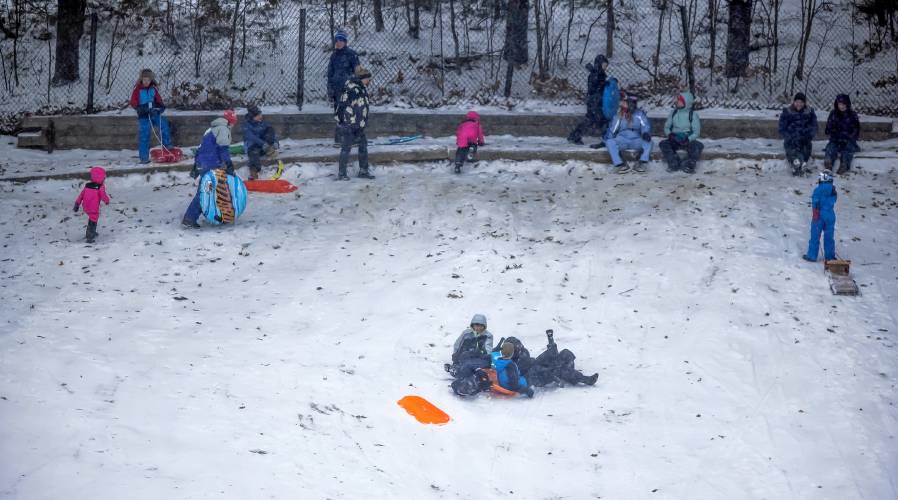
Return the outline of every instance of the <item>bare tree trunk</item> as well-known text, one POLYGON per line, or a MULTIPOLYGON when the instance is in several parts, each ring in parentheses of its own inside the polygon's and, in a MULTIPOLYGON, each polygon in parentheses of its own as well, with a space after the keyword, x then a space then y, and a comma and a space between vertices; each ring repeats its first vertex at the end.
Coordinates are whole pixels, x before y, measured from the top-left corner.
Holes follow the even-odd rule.
POLYGON ((235 52, 237 29, 237 23, 240 11, 240 0, 235 0, 235 3, 231 28, 229 52, 228 82, 233 82, 233 76, 235 52))
POLYGON ((454 44, 454 55, 457 60, 460 56, 459 45, 459 41, 456 27, 455 2, 454 0, 449 0, 450 16, 450 29, 452 36, 454 44))
POLYGON ((812 31, 814 19, 817 11, 817 0, 801 0, 802 34, 799 42, 798 55, 795 71, 793 75, 792 83, 790 90, 790 94, 794 89, 794 83, 796 79, 800 81, 804 79, 804 69, 808 44, 812 31))
POLYGON ((56 56, 54 73, 52 80, 54 85, 61 85, 79 80, 79 58, 80 40, 84 30, 85 15, 87 4, 86 0, 57 0, 56 35, 56 56))
POLYGON ((570 35, 573 21, 574 17, 575 8, 575 4, 574 0, 570 0, 569 5, 569 16, 567 25, 566 30, 566 39, 564 61, 564 65, 567 66, 569 60, 570 42, 570 35))
POLYGON ((614 4, 613 0, 607 0, 607 12, 606 37, 606 56, 609 60, 613 57, 614 45, 615 16, 614 9, 614 4))
POLYGON ((660 53, 664 20, 667 5, 663 4, 663 8, 660 9, 658 24, 656 48, 653 60, 653 83, 658 84, 658 70, 660 63, 660 53))
POLYGON ((779 38, 778 33, 779 15, 779 11, 781 3, 781 0, 773 0, 773 9, 774 13, 773 28, 773 74, 776 75, 778 68, 778 60, 779 38))
POLYGON ((375 32, 384 32, 383 6, 383 0, 373 0, 373 12, 375 23, 375 32))
POLYGON ((413 0, 414 4, 413 14, 414 24, 415 27, 413 37, 417 39, 420 35, 420 4, 421 0, 413 0))
POLYGON ((504 89, 504 97, 509 98, 511 95, 513 77, 514 69, 514 64, 508 61, 507 66, 506 79, 504 89))
POLYGON ((536 46, 537 51, 536 54, 538 73, 539 77, 542 81, 545 77, 543 44, 542 40, 549 35, 543 32, 540 13, 541 0, 534 0, 534 6, 536 46))
POLYGON ((744 76, 749 64, 751 29, 752 0, 729 0, 729 15, 725 76, 728 78, 744 76))
MULTIPOLYGON (((716 60, 717 22, 717 13, 718 5, 717 0, 708 0, 709 24, 710 49, 709 62, 709 66, 711 73, 713 83, 713 73, 716 60)), ((659 34, 659 41, 660 39, 660 32, 659 34)))
POLYGON ((343 0, 343 21, 342 23, 344 27, 347 25, 348 19, 348 0, 343 0))
POLYGON ((692 56, 691 43, 689 35, 689 24, 686 9, 686 5, 678 5, 680 13, 683 40, 685 52, 686 64, 688 81, 690 92, 695 96, 695 88, 694 65, 692 56))
POLYGON ((332 48, 334 47, 334 41, 333 37, 335 33, 335 0, 328 0, 328 6, 329 34, 331 38, 329 46, 332 48))

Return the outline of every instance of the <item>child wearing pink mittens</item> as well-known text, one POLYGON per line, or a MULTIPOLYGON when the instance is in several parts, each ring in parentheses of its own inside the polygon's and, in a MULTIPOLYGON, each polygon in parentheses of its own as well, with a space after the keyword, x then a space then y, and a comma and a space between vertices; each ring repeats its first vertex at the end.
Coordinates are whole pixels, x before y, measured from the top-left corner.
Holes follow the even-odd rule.
POLYGON ((83 207, 84 213, 88 215, 89 220, 87 225, 86 234, 86 241, 91 244, 95 241, 97 234, 97 223, 99 218, 100 208, 100 202, 103 201, 107 206, 110 202, 110 199, 106 192, 104 184, 106 173, 102 167, 95 166, 90 169, 90 182, 86 183, 80 194, 75 201, 74 210, 76 213, 80 207, 83 207))

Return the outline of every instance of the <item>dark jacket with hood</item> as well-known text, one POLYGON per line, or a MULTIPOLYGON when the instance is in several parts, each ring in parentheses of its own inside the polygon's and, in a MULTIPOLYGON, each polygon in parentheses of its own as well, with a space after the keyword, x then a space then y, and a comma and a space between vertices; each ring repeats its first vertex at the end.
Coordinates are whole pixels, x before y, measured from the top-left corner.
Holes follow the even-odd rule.
POLYGON ((815 111, 811 107, 805 106, 800 112, 791 105, 782 110, 779 120, 778 130, 781 135, 786 141, 808 140, 813 140, 817 133, 818 123, 815 111))
POLYGON ((825 131, 832 142, 849 142, 856 143, 859 138, 860 125, 857 113, 852 109, 850 98, 847 94, 841 94, 836 97, 834 104, 834 108, 830 113, 828 117, 825 131), (838 109, 838 103, 845 102, 847 110, 843 112, 838 109))
POLYGON ((338 98, 346 83, 353 75, 355 67, 359 65, 359 59, 355 51, 345 45, 342 49, 335 49, 331 55, 327 72, 327 85, 328 95, 338 98))

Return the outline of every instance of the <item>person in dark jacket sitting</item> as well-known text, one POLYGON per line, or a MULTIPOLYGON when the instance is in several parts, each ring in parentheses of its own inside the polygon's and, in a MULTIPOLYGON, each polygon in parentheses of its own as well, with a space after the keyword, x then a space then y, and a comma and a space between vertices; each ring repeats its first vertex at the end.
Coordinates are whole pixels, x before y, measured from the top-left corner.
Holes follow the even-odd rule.
POLYGON ((787 161, 791 167, 793 176, 801 175, 807 172, 807 164, 811 157, 812 149, 812 142, 817 133, 818 125, 816 114, 813 108, 806 105, 806 95, 799 92, 794 97, 793 102, 789 107, 783 108, 779 120, 779 132, 784 140, 784 147, 787 161))
POLYGON ((838 157, 840 161, 839 169, 835 172, 840 175, 850 170, 853 155, 860 150, 858 143, 860 129, 859 118, 856 112, 852 110, 850 98, 847 94, 840 94, 835 99, 834 108, 830 113, 828 117, 825 132, 829 137, 829 141, 825 149, 825 169, 831 170, 838 157))
MULTIPOLYGON (((339 29, 334 33, 334 49, 330 57, 327 72, 327 91, 328 97, 332 100, 335 112, 339 103, 339 99, 346 83, 353 75, 354 69, 361 64, 355 51, 348 47, 348 36, 345 30, 339 29)), ((340 138, 337 131, 335 134, 335 144, 340 144, 340 138)))
POLYGON ((470 375, 478 368, 488 368, 490 364, 490 353, 493 349, 493 336, 487 329, 487 321, 485 315, 477 313, 473 316, 468 328, 463 331, 453 345, 452 364, 445 364, 445 369, 456 378, 466 377, 470 375))
POLYGON ((248 165, 250 169, 249 179, 253 180, 257 179, 261 170, 261 156, 274 153, 279 149, 279 143, 275 132, 272 126, 263 119, 262 113, 258 106, 252 105, 248 107, 246 119, 242 124, 244 145, 248 159, 248 165))
POLYGON ((526 379, 513 359, 515 348, 514 344, 510 342, 503 343, 499 352, 494 352, 491 354, 493 367, 496 371, 497 381, 502 388, 525 395, 532 398, 534 394, 532 387, 530 387, 526 379))

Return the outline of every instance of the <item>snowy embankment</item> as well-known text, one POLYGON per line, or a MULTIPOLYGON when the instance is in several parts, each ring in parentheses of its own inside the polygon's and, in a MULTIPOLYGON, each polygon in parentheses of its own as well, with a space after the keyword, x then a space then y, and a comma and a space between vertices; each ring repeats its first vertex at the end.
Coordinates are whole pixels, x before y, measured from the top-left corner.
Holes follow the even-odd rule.
MULTIPOLYGON (((139 164, 137 150, 58 150, 51 154, 39 150, 15 148, 15 137, 0 135, 0 180, 30 179, 37 177, 70 176, 74 174, 86 174, 90 167, 96 165, 104 166, 111 175, 122 175, 148 166, 139 164)), ((482 149, 481 156, 488 155, 539 158, 549 153, 576 155, 592 159, 607 158, 607 149, 593 150, 586 146, 568 143, 565 138, 503 135, 486 135, 487 146, 482 149)), ((370 137, 369 153, 393 156, 388 165, 407 154, 421 153, 431 161, 454 158, 456 146, 455 137, 427 137, 400 145, 383 145, 389 137, 370 137)), ((782 157, 782 142, 777 139, 748 139, 727 138, 723 139, 703 139, 705 157, 730 155, 748 159, 759 160, 782 157)), ((281 141, 280 157, 288 162, 301 163, 330 161, 336 164, 339 152, 328 138, 310 139, 285 139, 281 141)), ((868 168, 875 172, 885 172, 894 165, 889 162, 879 162, 873 160, 895 158, 898 153, 898 138, 878 141, 860 141, 861 151, 856 155, 862 168, 868 168)), ((813 150, 820 168, 826 141, 815 141, 813 150)), ((189 168, 193 159, 188 158, 174 167, 182 169, 189 168)), ((653 150, 660 160, 658 145, 661 138, 655 136, 653 150)), ((720 169, 729 170, 735 163, 719 163, 720 169)), ((240 165, 246 155, 235 155, 234 159, 240 165)), ((599 138, 586 138, 587 144, 598 142, 599 138)), ((376 167, 381 157, 374 157, 371 161, 376 167)), ((184 146, 185 154, 191 154, 191 146, 184 146)), ((166 164, 157 164, 150 167, 165 169, 166 164)), ((247 168, 238 171, 244 176, 248 175, 247 168)), ((785 163, 779 162, 779 168, 786 170, 785 163)), ((656 168, 664 168, 659 161, 656 168)))
POLYGON ((666 174, 655 167, 645 176, 608 174, 605 166, 569 163, 560 168, 537 162, 483 164, 457 177, 442 164, 378 169, 375 182, 332 183, 332 165, 290 166, 287 174, 301 189, 290 196, 254 196, 237 226, 189 231, 177 225, 194 188, 186 174, 109 179, 112 206, 102 208, 97 245, 83 244, 84 217, 70 214, 78 183, 58 181, 0 185, 7 214, 2 221, 0 372, 0 495, 21 499, 298 498, 698 498, 882 499, 898 497, 896 354, 898 172, 876 160, 859 160, 863 172, 839 180, 837 250, 852 261, 861 297, 831 296, 820 264, 804 263, 812 181, 783 176, 780 162, 725 162, 704 162, 698 175, 666 174), (542 349, 545 328, 554 328, 557 342, 575 352, 580 369, 601 374, 597 387, 539 390, 534 399, 455 398, 442 368, 454 339, 475 311, 486 313, 494 336, 518 335, 536 355, 542 349), (453 416, 446 426, 422 427, 395 404, 405 394, 421 394, 453 416))

